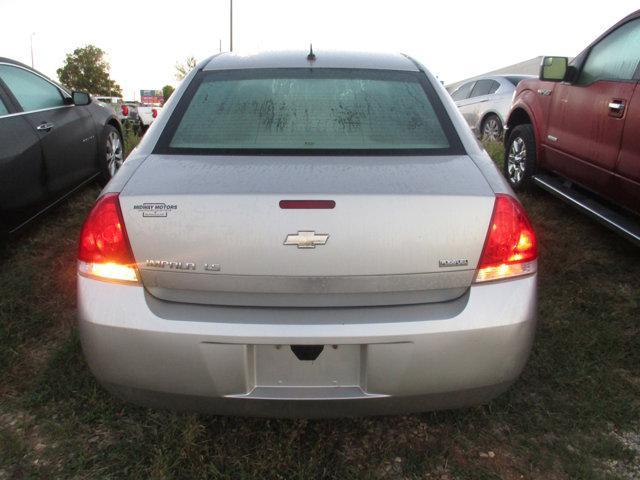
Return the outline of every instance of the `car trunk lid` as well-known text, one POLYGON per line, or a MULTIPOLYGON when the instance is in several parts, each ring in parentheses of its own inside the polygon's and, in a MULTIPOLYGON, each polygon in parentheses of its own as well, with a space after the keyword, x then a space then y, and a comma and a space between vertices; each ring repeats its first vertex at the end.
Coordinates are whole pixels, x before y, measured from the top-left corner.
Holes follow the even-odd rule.
POLYGON ((119 197, 131 245, 146 289, 156 297, 170 301, 225 305, 296 307, 388 305, 448 301, 461 295, 470 287, 486 235, 495 196, 471 159, 465 156, 355 156, 333 157, 311 156, 205 156, 151 155, 137 170, 119 197), (281 208, 281 200, 331 200, 335 208, 281 208))

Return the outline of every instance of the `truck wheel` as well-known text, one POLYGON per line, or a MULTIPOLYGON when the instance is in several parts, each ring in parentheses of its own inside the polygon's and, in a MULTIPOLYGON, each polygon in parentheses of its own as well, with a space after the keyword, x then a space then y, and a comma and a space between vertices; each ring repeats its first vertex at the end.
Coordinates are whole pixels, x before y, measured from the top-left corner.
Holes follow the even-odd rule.
POLYGON ((535 172, 536 166, 536 147, 532 124, 522 124, 513 128, 509 135, 508 141, 506 145, 504 161, 504 174, 507 179, 514 190, 523 190, 530 186, 532 176, 535 172))
POLYGON ((105 185, 114 176, 125 160, 124 143, 121 135, 117 129, 110 125, 106 125, 103 130, 102 136, 99 147, 100 177, 100 184, 105 185))
POLYGON ((489 114, 482 122, 481 131, 481 140, 495 141, 499 140, 502 136, 503 132, 503 127, 502 123, 500 119, 497 115, 493 114, 489 114))

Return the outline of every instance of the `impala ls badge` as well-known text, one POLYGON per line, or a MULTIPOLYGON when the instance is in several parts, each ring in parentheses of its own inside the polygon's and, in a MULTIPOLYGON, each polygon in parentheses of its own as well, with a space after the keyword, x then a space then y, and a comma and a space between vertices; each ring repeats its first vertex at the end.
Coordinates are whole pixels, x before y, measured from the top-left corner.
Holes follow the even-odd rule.
POLYGON ((467 266, 468 264, 468 260, 466 259, 443 259, 439 260, 439 268, 454 267, 467 266))
POLYGON ((325 245, 329 237, 329 234, 316 234, 315 231, 298 231, 297 234, 288 234, 285 240, 284 245, 295 245, 299 248, 306 248, 304 249, 312 248, 312 249, 316 247, 316 245, 325 245))

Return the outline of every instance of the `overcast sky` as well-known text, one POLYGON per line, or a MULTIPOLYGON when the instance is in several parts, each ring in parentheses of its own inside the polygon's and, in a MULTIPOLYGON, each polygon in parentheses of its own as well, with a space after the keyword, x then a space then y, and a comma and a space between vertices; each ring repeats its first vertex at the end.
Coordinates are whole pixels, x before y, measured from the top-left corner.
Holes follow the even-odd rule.
MULTIPOLYGON (((543 54, 574 56, 603 31, 620 19, 640 7, 639 0, 580 1, 540 0, 535 2, 496 0, 488 1, 329 0, 234 0, 234 51, 306 48, 311 41, 317 54, 324 49, 341 49, 399 51, 415 56, 446 84, 543 54)), ((194 1, 122 0, 99 1, 87 0, 0 0, 0 54, 31 65, 30 42, 32 32, 35 68, 54 78, 67 53, 87 44, 94 44, 107 52, 113 79, 121 85, 126 98, 139 97, 139 89, 159 89, 167 83, 176 85, 174 64, 192 54, 199 60, 218 51, 220 39, 224 50, 229 50, 229 0, 194 1)))

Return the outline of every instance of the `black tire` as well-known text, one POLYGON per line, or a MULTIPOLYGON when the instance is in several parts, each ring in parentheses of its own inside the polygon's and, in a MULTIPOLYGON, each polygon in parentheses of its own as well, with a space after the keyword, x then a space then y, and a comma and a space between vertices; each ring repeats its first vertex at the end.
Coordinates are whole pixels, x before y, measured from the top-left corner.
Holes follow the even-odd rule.
POLYGON ((118 130, 111 125, 106 125, 103 129, 98 149, 100 170, 99 183, 102 185, 106 185, 117 171, 125 160, 124 143, 122 136, 118 130), (119 140, 119 149, 116 147, 114 152, 114 147, 119 140))
POLYGON ((536 173, 536 143, 533 128, 531 124, 521 124, 513 128, 510 132, 505 148, 503 173, 505 177, 513 189, 519 191, 526 189, 531 186, 532 182, 531 178, 536 173))
POLYGON ((481 140, 498 141, 503 138, 503 125, 499 117, 495 114, 488 114, 483 120, 481 124, 481 128, 480 133, 481 140))

